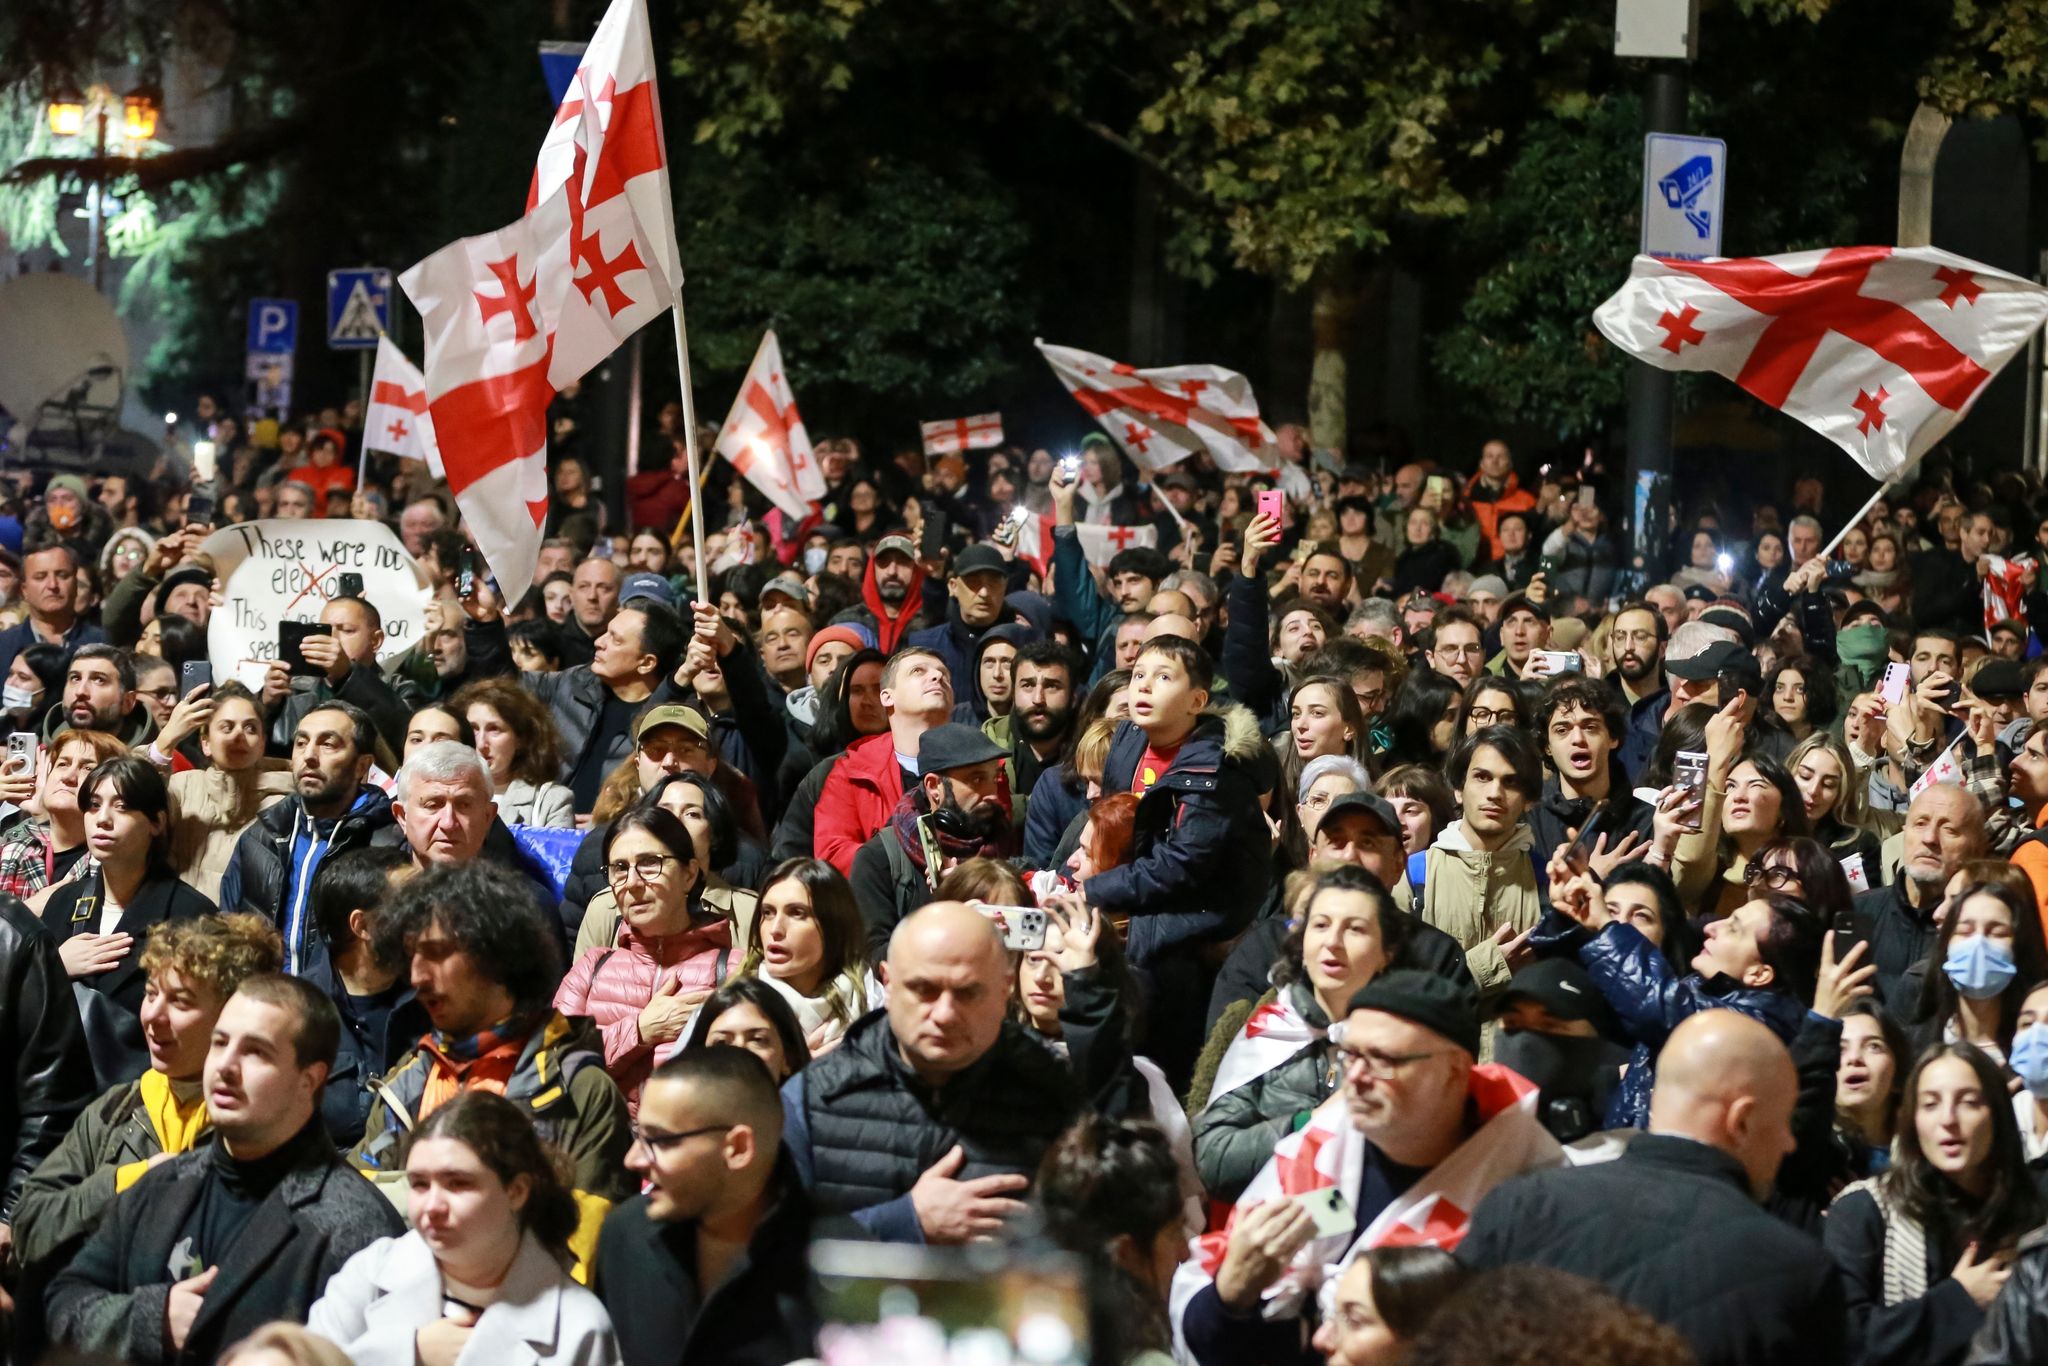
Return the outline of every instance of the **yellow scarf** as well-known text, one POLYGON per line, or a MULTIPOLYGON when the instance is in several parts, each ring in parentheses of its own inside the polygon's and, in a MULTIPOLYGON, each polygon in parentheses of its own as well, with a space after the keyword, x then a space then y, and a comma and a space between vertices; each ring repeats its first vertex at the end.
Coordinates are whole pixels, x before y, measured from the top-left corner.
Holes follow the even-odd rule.
MULTIPOLYGON (((175 1155, 190 1151, 211 1122, 202 1095, 195 1094, 189 1102, 180 1101, 173 1090, 170 1079, 152 1068, 143 1074, 139 1087, 143 1107, 162 1152, 175 1155)), ((146 1160, 121 1165, 115 1172, 117 1193, 128 1190, 151 1166, 146 1160)))

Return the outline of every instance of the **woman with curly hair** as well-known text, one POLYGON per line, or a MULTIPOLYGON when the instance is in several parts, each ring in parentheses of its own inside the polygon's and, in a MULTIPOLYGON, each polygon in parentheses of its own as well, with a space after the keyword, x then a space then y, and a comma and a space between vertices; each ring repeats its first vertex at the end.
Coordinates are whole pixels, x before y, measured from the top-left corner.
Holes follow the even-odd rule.
POLYGON ((476 749, 489 771, 499 816, 507 824, 559 829, 575 828, 574 798, 570 789, 554 780, 561 767, 561 741, 548 707, 509 678, 487 678, 467 684, 451 698, 451 708, 463 715, 474 733, 476 749))

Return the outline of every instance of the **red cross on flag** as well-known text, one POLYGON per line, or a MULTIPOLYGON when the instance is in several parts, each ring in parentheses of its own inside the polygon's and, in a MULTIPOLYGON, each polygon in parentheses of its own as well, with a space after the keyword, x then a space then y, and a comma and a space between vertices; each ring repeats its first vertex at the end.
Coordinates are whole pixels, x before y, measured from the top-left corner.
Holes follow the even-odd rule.
POLYGON ((426 463, 435 478, 446 476, 429 414, 424 377, 387 335, 380 336, 369 401, 365 411, 363 447, 426 463))
POLYGON ((924 451, 925 455, 938 455, 999 446, 1005 441, 999 412, 949 420, 920 423, 924 451))
POLYGON ((1595 312, 1594 321, 1610 342, 1661 369, 1714 371, 1732 379, 1759 400, 1804 422, 1842 447, 1875 478, 1891 479, 1926 452, 1959 422, 1977 396, 2048 317, 2048 289, 1935 248, 1849 247, 1767 257, 1692 261, 1636 256, 1629 282, 1595 312))
POLYGON ((536 564, 548 497, 546 408, 555 391, 583 376, 638 328, 670 307, 681 287, 645 0, 612 0, 542 143, 524 217, 499 230, 451 243, 403 273, 399 282, 421 313, 426 339, 425 389, 449 485, 480 550, 501 583, 528 583, 536 564))
POLYGON ((811 504, 825 495, 825 482, 787 378, 775 332, 767 330, 714 448, 785 515, 800 521, 810 513, 811 504))
POLYGON ((1039 342, 1035 343, 1074 398, 1143 470, 1162 470, 1203 449, 1225 471, 1270 471, 1279 464, 1274 433, 1261 419, 1249 381, 1241 374, 1214 365, 1188 365, 1142 370, 1073 348, 1039 342))
MULTIPOLYGON (((1120 526, 1076 524, 1074 528, 1085 559, 1089 565, 1106 568, 1114 556, 1123 549, 1134 547, 1157 547, 1159 530, 1153 526, 1120 526)), ((1027 512, 1014 543, 1018 557, 1030 561, 1042 575, 1049 570, 1053 556, 1053 521, 1036 513, 1027 512)))

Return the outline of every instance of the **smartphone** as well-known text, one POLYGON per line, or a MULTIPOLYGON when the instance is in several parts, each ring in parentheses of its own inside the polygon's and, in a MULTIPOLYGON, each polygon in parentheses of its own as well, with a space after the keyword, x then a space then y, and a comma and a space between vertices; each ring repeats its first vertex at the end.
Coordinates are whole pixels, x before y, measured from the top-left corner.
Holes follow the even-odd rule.
POLYGON ((1278 489, 1260 490, 1256 496, 1256 511, 1258 515, 1273 519, 1277 524, 1283 519, 1284 503, 1284 495, 1278 489))
POLYGON ((1860 929, 1856 915, 1851 907, 1845 906, 1835 911, 1830 928, 1833 933, 1833 950, 1835 962, 1839 964, 1855 944, 1863 942, 1864 937, 1860 929))
POLYGON ((364 591, 364 581, 361 573, 343 572, 338 577, 338 596, 346 598, 361 598, 364 591))
POLYGON ((1845 559, 1835 558, 1826 562, 1825 577, 1838 579, 1852 577, 1855 572, 1855 566, 1845 559))
POLYGON ((324 677, 326 672, 323 668, 307 663, 303 653, 303 641, 310 636, 332 636, 332 626, 320 623, 285 621, 279 623, 279 658, 287 662, 293 677, 324 677))
MULTIPOLYGON (((1674 758, 1674 784, 1692 794, 1693 802, 1703 802, 1709 756, 1704 751, 1679 751, 1674 758)), ((1697 805, 1685 828, 1696 831, 1701 829, 1701 815, 1697 805)))
POLYGON ((1057 467, 1062 481, 1071 483, 1078 480, 1082 466, 1082 457, 1078 454, 1069 454, 1060 458, 1057 467))
POLYGON ((18 731, 9 735, 7 764, 9 773, 34 773, 39 766, 40 758, 40 743, 32 732, 18 731))
POLYGON ((600 536, 593 544, 590 551, 590 558, 609 560, 614 558, 612 545, 607 537, 600 536))
MULTIPOLYGON (((456 590, 459 599, 466 601, 475 597, 478 572, 478 554, 473 547, 465 547, 458 559, 456 590)), ((608 552, 609 544, 600 542, 608 552)))
POLYGON ((1014 545, 1023 526, 1029 515, 1028 509, 1018 505, 1007 515, 993 532, 993 539, 1005 546, 1014 545))
POLYGON ((211 439, 196 441, 193 447, 193 460, 194 482, 200 484, 212 484, 217 476, 217 446, 211 439))
POLYGON ((1581 484, 1577 490, 1576 499, 1578 505, 1582 507, 1593 507, 1597 500, 1597 489, 1590 484, 1581 484))
POLYGON ((1332 1186, 1324 1188, 1299 1192, 1286 1198, 1301 1205, 1310 1215, 1318 1238, 1355 1232, 1358 1217, 1340 1188, 1332 1186))
POLYGON ((931 510, 925 513, 920 544, 920 557, 926 560, 936 560, 943 553, 951 530, 949 517, 942 512, 931 510))
POLYGON ((1716 555, 1716 568, 1719 573, 1725 576, 1731 573, 1734 567, 1734 558, 1730 553, 1723 552, 1716 555))
POLYGON ((179 692, 181 698, 189 696, 195 688, 205 686, 210 687, 213 681, 213 677, 210 662, 203 660, 188 660, 181 665, 179 692))
POLYGON ((1539 650, 1531 653, 1532 662, 1539 658, 1545 662, 1545 667, 1533 672, 1540 677, 1548 677, 1566 673, 1583 672, 1584 664, 1582 656, 1576 651, 1539 650))
POLYGON ((1887 665, 1879 691, 1880 696, 1888 706, 1897 705, 1903 701, 1910 684, 1910 664, 1894 662, 1887 665))
POLYGON ((1036 952, 1043 949, 1047 938, 1048 917, 1045 911, 1034 908, 1015 906, 982 905, 977 907, 983 914, 999 919, 1003 929, 1004 949, 1014 952, 1036 952))
POLYGON ((211 492, 203 492, 195 488, 188 496, 186 504, 185 520, 186 525, 199 526, 212 526, 216 512, 216 500, 211 492))

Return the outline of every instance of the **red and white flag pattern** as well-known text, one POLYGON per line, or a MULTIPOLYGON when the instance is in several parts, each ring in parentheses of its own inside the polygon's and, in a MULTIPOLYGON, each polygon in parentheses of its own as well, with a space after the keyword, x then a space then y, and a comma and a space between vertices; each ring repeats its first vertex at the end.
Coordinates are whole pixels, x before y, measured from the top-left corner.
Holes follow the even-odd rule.
POLYGON ((1767 257, 1692 261, 1636 256, 1628 283, 1595 311, 1594 322, 1609 340, 1638 358, 1666 370, 1713 371, 1729 377, 1759 400, 1805 423, 1839 445, 1875 478, 1892 479, 1954 428, 1990 380, 2048 318, 2048 289, 1935 248, 1847 247, 1767 257))
POLYGON ((475 541, 500 582, 525 583, 533 577, 548 500, 546 407, 557 389, 579 378, 646 322, 668 309, 680 290, 652 49, 643 0, 612 0, 540 149, 525 215, 504 229, 451 243, 403 273, 399 282, 420 311, 426 335, 426 393, 448 483, 475 541))
POLYGON ((920 423, 924 454, 939 455, 1000 446, 1004 440, 1000 412, 948 420, 920 423))
POLYGON ((1228 471, 1270 471, 1279 464, 1275 435, 1261 419, 1249 381, 1242 374, 1212 365, 1188 365, 1141 370, 1088 352, 1038 341, 1036 345, 1073 397, 1142 469, 1162 470, 1200 451, 1207 451, 1218 468, 1228 471))
MULTIPOLYGON (((1566 1154, 1536 1117, 1539 1088, 1515 1072, 1495 1064, 1483 1064, 1470 1073, 1469 1097, 1481 1123, 1468 1139, 1360 1231, 1346 1230, 1314 1238, 1298 1252, 1281 1278, 1264 1292, 1264 1315, 1269 1319, 1297 1315, 1305 1297, 1332 1282, 1359 1251, 1376 1247, 1428 1245, 1455 1250, 1479 1202, 1498 1184, 1524 1172, 1563 1165, 1566 1154)), ((1263 1202, 1336 1186, 1356 1208, 1363 1174, 1365 1139, 1351 1123, 1345 1092, 1341 1089, 1318 1107, 1305 1126, 1278 1141, 1271 1157, 1241 1194, 1223 1227, 1193 1240, 1190 1258, 1175 1272, 1170 1299, 1176 1331, 1186 1305, 1218 1272, 1235 1222, 1263 1202)))
MULTIPOLYGON (((1074 528, 1086 561, 1091 565, 1106 568, 1114 556, 1122 550, 1133 547, 1157 547, 1158 532, 1155 526, 1126 526, 1075 524, 1074 528)), ((1028 560, 1044 575, 1053 559, 1053 521, 1034 512, 1027 512, 1014 543, 1019 557, 1028 560)))
POLYGON ((2002 621, 2022 618, 2026 590, 2025 575, 2035 564, 2030 556, 2006 557, 1993 555, 1988 557, 1988 569, 1982 579, 1984 624, 1987 631, 2002 621))
POLYGON ((1209 1095, 1209 1103, 1282 1065, 1327 1032, 1312 1026, 1294 1005, 1290 991, 1282 988, 1275 1000, 1256 1006, 1233 1039, 1220 1062, 1209 1095))
POLYGON ((1930 766, 1910 785, 1909 800, 1916 799, 1928 788, 1938 784, 1960 784, 1964 777, 1963 760, 1958 748, 1968 736, 1964 736, 1945 748, 1930 766))
POLYGON ((365 411, 363 447, 426 463, 434 478, 446 477, 428 408, 425 378, 386 334, 379 339, 369 401, 365 411))
POLYGON ((825 481, 800 414, 783 364, 777 336, 771 329, 764 336, 714 447, 758 490, 789 517, 802 521, 825 492, 825 481))

